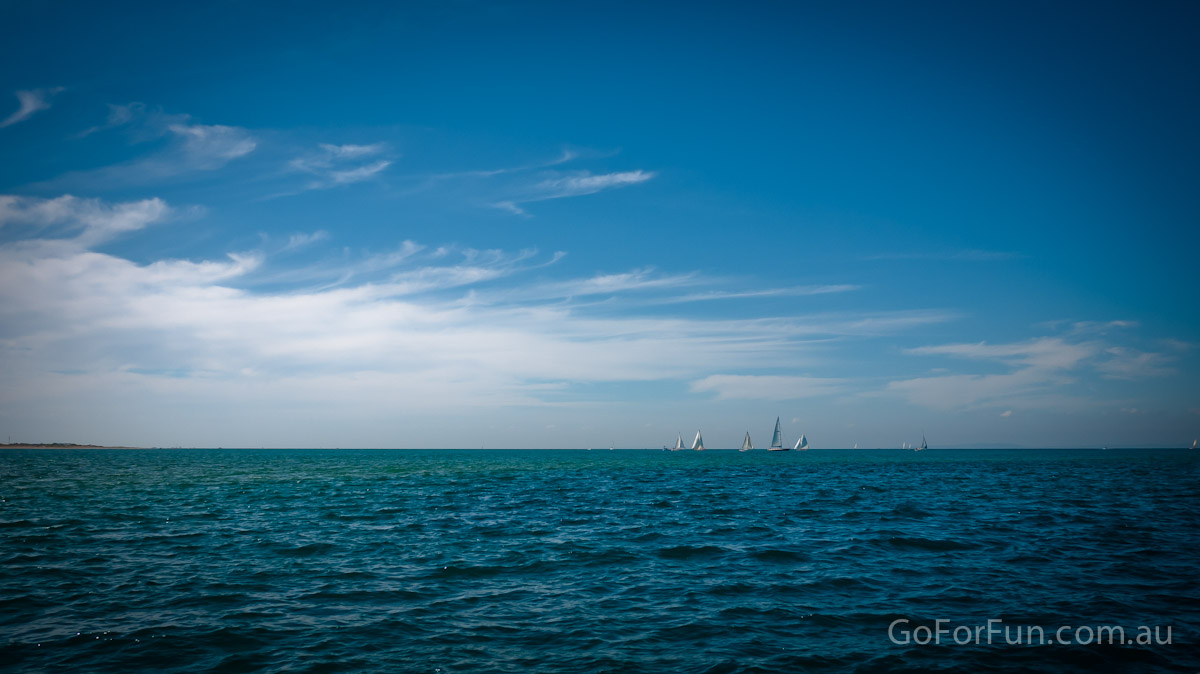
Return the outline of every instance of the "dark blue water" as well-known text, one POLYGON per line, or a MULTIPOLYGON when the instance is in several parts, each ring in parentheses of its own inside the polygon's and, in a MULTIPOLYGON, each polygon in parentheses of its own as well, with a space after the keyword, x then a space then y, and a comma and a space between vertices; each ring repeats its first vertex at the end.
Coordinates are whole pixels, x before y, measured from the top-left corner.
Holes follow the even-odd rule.
POLYGON ((1182 451, 821 451, 778 453, 620 451, 18 450, 0 452, 0 667, 7 671, 577 672, 1197 671, 1200 667, 1200 456, 1182 451), (929 645, 892 643, 888 626, 979 626, 991 619, 1026 627, 1097 626, 1147 627, 1172 628, 1172 643, 1111 645, 955 644, 948 633, 929 645))

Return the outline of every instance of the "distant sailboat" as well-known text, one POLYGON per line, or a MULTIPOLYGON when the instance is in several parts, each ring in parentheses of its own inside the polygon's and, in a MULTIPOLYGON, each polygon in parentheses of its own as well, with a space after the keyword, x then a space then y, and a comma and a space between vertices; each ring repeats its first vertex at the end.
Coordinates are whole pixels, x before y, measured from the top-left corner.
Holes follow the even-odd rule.
POLYGON ((902 450, 906 450, 909 449, 908 443, 907 442, 903 442, 902 445, 902 450))
POLYGON ((922 444, 920 447, 913 447, 914 451, 922 451, 928 449, 927 443, 924 434, 922 444))
POLYGON ((739 451, 749 451, 754 449, 750 436, 749 432, 747 431, 743 444, 739 451))
POLYGON ((801 437, 797 442, 794 449, 803 451, 808 449, 808 442, 805 435, 803 433, 801 437))
POLYGON ((1194 439, 1193 444, 1190 448, 1194 450, 1197 449, 1197 440, 1194 439))
POLYGON ((855 443, 853 447, 853 449, 857 449, 858 447, 857 443, 855 443))
POLYGON ((777 417, 771 444, 768 448, 768 451, 789 451, 784 445, 783 447, 779 416, 777 417))
POLYGON ((700 451, 704 450, 703 440, 700 432, 698 429, 692 448, 693 450, 700 451))
POLYGON ((681 434, 677 434, 677 441, 675 446, 671 448, 664 447, 664 449, 669 449, 669 451, 677 451, 685 449, 683 443, 681 434))

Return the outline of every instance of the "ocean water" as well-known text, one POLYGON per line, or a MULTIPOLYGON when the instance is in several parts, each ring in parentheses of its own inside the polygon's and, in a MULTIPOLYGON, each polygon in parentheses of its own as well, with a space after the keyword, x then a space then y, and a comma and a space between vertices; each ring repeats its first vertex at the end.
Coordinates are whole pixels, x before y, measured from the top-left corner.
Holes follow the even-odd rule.
POLYGON ((557 672, 789 672, 1200 671, 1200 454, 1174 450, 932 450, 921 453, 881 450, 787 452, 284 450, 11 450, 0 453, 0 670, 15 672, 557 672), (959 643, 950 632, 927 644, 912 642, 941 628, 972 630, 992 619, 992 626, 1040 626, 1051 640, 1064 625, 1071 643, 1006 644, 1003 631, 987 641, 959 643), (1082 644, 1082 627, 1121 626, 1131 642, 1144 625, 1172 643, 1082 644))

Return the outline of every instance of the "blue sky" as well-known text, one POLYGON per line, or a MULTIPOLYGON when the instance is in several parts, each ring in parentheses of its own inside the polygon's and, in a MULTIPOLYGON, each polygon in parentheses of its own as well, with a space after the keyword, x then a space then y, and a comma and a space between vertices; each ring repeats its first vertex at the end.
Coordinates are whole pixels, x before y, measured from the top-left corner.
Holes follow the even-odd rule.
POLYGON ((1197 226, 1200 213, 1198 11, 1190 4, 1068 6, 860 3, 463 3, 434 3, 4 3, 0 12, 0 287, 0 433, 16 440, 200 446, 530 447, 657 446, 702 428, 711 447, 736 447, 747 430, 762 445, 779 415, 791 439, 805 432, 814 447, 895 447, 927 435, 934 446, 1178 446, 1200 434, 1197 226))

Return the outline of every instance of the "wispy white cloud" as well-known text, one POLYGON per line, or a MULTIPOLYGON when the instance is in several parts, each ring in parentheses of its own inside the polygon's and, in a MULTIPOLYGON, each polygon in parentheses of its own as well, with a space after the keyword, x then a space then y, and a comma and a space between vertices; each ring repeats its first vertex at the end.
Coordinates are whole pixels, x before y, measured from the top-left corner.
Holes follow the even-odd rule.
MULTIPOLYGON (((349 169, 333 170, 328 173, 329 184, 336 185, 341 185, 353 183, 368 179, 390 166, 392 162, 388 160, 380 160, 369 164, 349 169)), ((316 185, 318 183, 310 183, 310 186, 316 185)))
POLYGON ((952 344, 906 349, 904 353, 917 356, 946 356, 998 364, 1012 371, 1001 373, 960 373, 891 381, 886 390, 905 396, 910 402, 939 409, 987 406, 1014 407, 1041 407, 1082 404, 1082 399, 1065 392, 1087 375, 1116 379, 1129 379, 1169 375, 1175 372, 1169 365, 1173 358, 1162 353, 1146 352, 1105 342, 1101 336, 1111 328, 1133 327, 1129 322, 1111 321, 1102 323, 1075 323, 1067 326, 1065 336, 1039 338, 1013 343, 989 344, 985 342, 952 344))
POLYGON ((380 154, 386 150, 386 146, 382 143, 369 144, 365 145, 359 144, 347 144, 339 145, 324 143, 320 143, 319 148, 325 152, 327 156, 342 159, 351 159, 380 154))
POLYGON ((864 337, 873 337, 891 335, 920 327, 955 321, 962 317, 957 313, 942 310, 894 310, 890 311, 829 313, 806 316, 803 325, 803 335, 834 335, 864 337))
POLYGON ((306 190, 323 189, 360 182, 373 177, 392 165, 392 160, 379 158, 363 163, 366 159, 376 157, 389 151, 385 143, 379 143, 364 145, 338 145, 321 143, 318 150, 292 159, 288 163, 290 169, 316 176, 305 185, 306 190))
POLYGON ((1169 350, 1178 353, 1185 353, 1197 348, 1200 344, 1172 338, 1159 340, 1162 345, 1169 350))
POLYGON ((464 287, 502 278, 557 262, 561 257, 556 255, 547 262, 539 264, 526 264, 539 254, 534 248, 511 253, 500 250, 484 250, 466 249, 461 251, 462 263, 450 265, 427 265, 393 273, 386 284, 379 285, 381 290, 394 295, 402 295, 464 287))
POLYGON ((255 150, 257 146, 256 140, 244 129, 237 127, 218 125, 186 124, 170 124, 167 129, 183 141, 179 151, 186 160, 188 169, 209 170, 221 167, 229 161, 246 155, 255 150))
MULTIPOLYGON (((69 197, 41 200, 10 196, 0 201, 1 225, 54 225, 76 237, 52 239, 41 235, 0 245, 0 369, 29 396, 78 395, 64 390, 125 390, 130 395, 185 395, 207 400, 215 383, 236 381, 273 402, 377 407, 380 397, 411 410, 464 406, 558 405, 567 384, 671 380, 694 392, 745 398, 765 389, 796 398, 841 389, 837 380, 785 376, 758 378, 724 374, 750 368, 784 371, 813 361, 800 337, 817 331, 894 329, 932 319, 928 316, 842 316, 820 320, 785 317, 720 320, 605 314, 549 296, 667 289, 695 282, 691 275, 659 275, 649 270, 593 276, 559 284, 517 276, 565 259, 528 250, 512 252, 400 244, 396 249, 345 263, 342 273, 361 280, 312 289, 295 287, 263 289, 274 273, 272 257, 255 251, 233 253, 221 259, 133 261, 93 249, 94 242, 168 219, 172 209, 159 199, 115 204, 69 197), (474 288, 504 282, 513 299, 478 303, 463 300, 474 288)), ((288 239, 294 246, 309 245, 323 238, 315 232, 288 239)))
POLYGON ((1140 351, 1132 348, 1115 346, 1105 349, 1105 357, 1097 363, 1096 367, 1105 377, 1115 379, 1136 379, 1148 377, 1159 377, 1175 374, 1176 370, 1170 365, 1175 359, 1171 356, 1161 353, 1140 351))
POLYGON ((132 102, 125 105, 106 104, 109 110, 106 122, 100 125, 93 126, 77 134, 75 138, 83 138, 93 134, 125 126, 146 115, 146 106, 140 102, 132 102))
POLYGON ((1057 332, 1069 337, 1081 338, 1086 337, 1106 336, 1115 333, 1126 332, 1139 326, 1138 321, 1128 320, 1089 321, 1063 320, 1055 320, 1037 324, 1040 328, 1050 331, 1057 332))
POLYGON ((989 344, 985 342, 921 347, 909 349, 904 352, 911 355, 944 355, 962 358, 1002 361, 1008 364, 1046 369, 1071 369, 1081 361, 1096 355, 1101 352, 1101 346, 1096 342, 1070 343, 1061 338, 1048 337, 1007 344, 989 344))
POLYGON ((163 220, 170 214, 171 210, 165 202, 157 198, 117 204, 110 204, 98 199, 83 199, 69 195, 48 199, 0 194, 0 228, 16 224, 32 225, 45 235, 48 228, 60 228, 76 236, 80 245, 87 246, 95 245, 122 233, 134 231, 163 220))
POLYGON ((166 138, 171 142, 156 155, 101 170, 128 170, 132 167, 156 167, 173 175, 184 171, 216 169, 235 159, 248 155, 258 147, 258 139, 245 128, 218 124, 200 124, 193 122, 189 114, 168 114, 160 108, 148 108, 144 103, 135 101, 124 105, 108 104, 109 112, 105 124, 92 127, 80 133, 77 137, 85 137, 100 132, 123 127, 127 129, 133 142, 140 143, 166 138))
POLYGON ((705 377, 690 384, 690 391, 698 393, 714 393, 717 399, 785 400, 834 395, 847 391, 847 383, 844 379, 794 376, 760 375, 738 375, 720 374, 705 377))
POLYGON ((317 242, 329 239, 329 233, 324 230, 318 230, 310 233, 298 233, 290 235, 286 244, 283 250, 294 250, 306 247, 317 242))
POLYGON ((196 173, 214 171, 253 153, 259 147, 259 139, 247 129, 235 126, 192 123, 190 115, 165 113, 160 109, 150 109, 136 101, 125 106, 110 106, 108 121, 105 125, 90 128, 81 133, 80 137, 113 128, 125 127, 133 144, 155 142, 154 149, 140 158, 89 170, 71 172, 37 185, 40 190, 75 191, 79 190, 98 191, 177 180, 196 173))
POLYGON ((1012 373, 1000 374, 961 374, 914 378, 889 382, 886 388, 888 392, 902 395, 912 403, 939 410, 948 410, 981 406, 1035 407, 1045 405, 1047 392, 1074 382, 1073 378, 1057 373, 1034 368, 1025 368, 1012 373))
POLYGON ((62 86, 44 89, 26 90, 20 90, 15 92, 19 105, 18 109, 0 122, 0 129, 27 120, 36 113, 50 108, 52 97, 65 90, 62 86))
POLYGON ((889 382, 887 390, 904 395, 910 402, 937 409, 951 409, 983 405, 1026 406, 1035 397, 1042 401, 1047 393, 1072 383, 1076 380, 1065 372, 1074 369, 1083 361, 1099 354, 1102 348, 1097 342, 1072 343, 1056 336, 1006 344, 968 343, 912 348, 904 352, 910 355, 926 356, 937 355, 1002 363, 1016 371, 1005 373, 981 374, 951 374, 889 382))
POLYGON ((421 180, 427 184, 450 180, 461 179, 490 178, 498 176, 523 173, 539 169, 543 169, 571 162, 585 155, 594 156, 594 153, 586 153, 570 148, 564 148, 556 158, 525 164, 487 169, 471 169, 436 173, 420 176, 421 180))
POLYGON ((536 199, 550 199, 593 194, 614 187, 621 187, 645 182, 654 177, 655 173, 639 170, 594 175, 585 171, 570 175, 545 179, 533 187, 538 194, 536 199))
POLYGON ((565 175, 555 174, 545 177, 532 185, 519 188, 516 195, 495 201, 491 205, 496 208, 520 215, 529 214, 520 204, 594 194, 605 190, 639 184, 650 180, 655 177, 655 172, 638 170, 600 174, 593 174, 587 171, 580 171, 565 175))
MULTIPOLYGON (((555 167, 580 160, 614 156, 615 152, 601 152, 567 147, 552 158, 492 168, 451 170, 388 175, 388 184, 393 194, 408 196, 437 193, 461 203, 465 202, 525 217, 531 216, 525 205, 534 202, 585 195, 648 181, 656 175, 651 171, 639 170, 598 173, 586 170, 563 171, 555 167)), ((288 162, 289 170, 306 172, 322 176, 305 189, 318 189, 334 186, 337 182, 327 179, 326 173, 341 169, 336 164, 350 165, 345 170, 364 169, 343 175, 343 180, 368 178, 368 166, 378 172, 388 167, 378 162, 378 158, 388 161, 394 159, 385 143, 368 145, 318 145, 319 151, 306 152, 288 162), (367 165, 367 159, 377 159, 374 165, 367 165)))
MULTIPOLYGON (((802 296, 855 291, 859 286, 840 284, 818 285, 738 291, 708 291, 683 294, 662 294, 663 292, 724 283, 728 279, 693 272, 681 273, 661 273, 651 266, 622 272, 597 274, 589 277, 533 283, 520 288, 473 295, 472 302, 483 303, 540 300, 567 300, 600 296, 622 295, 624 306, 655 306, 748 298, 802 296)), ((859 314, 851 320, 860 321, 865 319, 878 320, 883 316, 859 314)), ((555 255, 561 257, 566 253, 560 252, 555 255)), ((934 320, 943 320, 943 315, 934 320)))
POLYGON ((492 207, 509 212, 515 215, 526 216, 530 214, 529 213, 513 202, 508 200, 494 203, 492 207))
MULTIPOLYGON (((699 278, 695 273, 677 274, 659 274, 652 268, 643 268, 625 272, 613 273, 603 273, 588 277, 556 281, 549 281, 531 284, 521 289, 517 295, 507 291, 497 299, 504 298, 508 300, 541 300, 566 299, 631 292, 637 292, 675 288, 696 284, 699 278)), ((561 258, 565 253, 560 252, 556 255, 561 258)))
POLYGON ((848 292, 859 290, 861 286, 850 284, 827 284, 823 285, 796 286, 781 288, 770 288, 758 290, 734 291, 711 291, 658 299, 651 302, 661 304, 678 303, 771 297, 806 296, 848 292))

